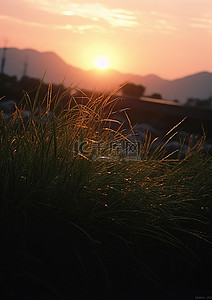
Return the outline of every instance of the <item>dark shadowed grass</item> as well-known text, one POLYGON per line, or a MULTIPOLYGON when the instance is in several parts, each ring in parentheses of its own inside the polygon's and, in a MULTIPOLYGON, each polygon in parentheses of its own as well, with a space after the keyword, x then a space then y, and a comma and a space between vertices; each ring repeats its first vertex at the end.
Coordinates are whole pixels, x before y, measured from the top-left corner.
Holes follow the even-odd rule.
POLYGON ((116 133, 111 128, 111 112, 114 101, 108 96, 91 97, 85 105, 73 97, 65 105, 63 100, 70 92, 54 95, 50 86, 44 99, 39 99, 39 88, 34 100, 26 93, 23 103, 7 122, 2 114, 0 118, 0 155, 1 257, 2 294, 9 299, 82 299, 125 299, 142 299, 155 299, 154 294, 161 295, 161 299, 175 299, 175 295, 184 294, 198 293, 209 286, 210 279, 209 272, 211 264, 211 197, 212 191, 211 158, 201 151, 202 141, 194 145, 190 144, 186 155, 174 159, 166 153, 164 147, 160 144, 155 151, 150 151, 152 141, 148 135, 141 152, 141 159, 137 161, 110 159, 108 145, 115 140, 128 139, 122 135, 121 126, 116 133), (103 159, 93 160, 94 154, 90 146, 93 141, 103 141, 104 148, 103 159), (87 155, 79 152, 75 143, 87 140, 87 155), (23 114, 24 110, 32 112, 26 120, 23 114))

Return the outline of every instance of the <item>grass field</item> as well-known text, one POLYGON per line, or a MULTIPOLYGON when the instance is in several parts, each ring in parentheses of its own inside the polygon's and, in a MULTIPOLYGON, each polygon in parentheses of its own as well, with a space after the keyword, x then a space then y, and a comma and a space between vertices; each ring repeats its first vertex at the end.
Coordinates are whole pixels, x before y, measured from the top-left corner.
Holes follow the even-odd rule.
POLYGON ((120 129, 115 133, 110 127, 113 102, 107 97, 91 98, 86 105, 81 105, 73 98, 65 107, 61 105, 68 92, 54 94, 50 86, 44 99, 39 98, 39 89, 33 99, 26 93, 21 105, 7 121, 2 113, 0 119, 0 198, 1 266, 0 271, 2 299, 69 299, 74 300, 97 299, 193 299, 198 296, 211 296, 212 238, 212 164, 211 157, 201 151, 202 139, 195 145, 190 144, 186 155, 168 156, 161 145, 152 153, 150 136, 143 142, 139 160, 115 159, 108 148, 112 142, 126 140, 120 129), (90 145, 94 141, 103 141, 104 151, 100 159, 92 159, 96 156, 90 145), (75 142, 81 143, 86 140, 86 155, 76 151, 75 142), (27 119, 23 118, 23 110, 32 112, 27 119))

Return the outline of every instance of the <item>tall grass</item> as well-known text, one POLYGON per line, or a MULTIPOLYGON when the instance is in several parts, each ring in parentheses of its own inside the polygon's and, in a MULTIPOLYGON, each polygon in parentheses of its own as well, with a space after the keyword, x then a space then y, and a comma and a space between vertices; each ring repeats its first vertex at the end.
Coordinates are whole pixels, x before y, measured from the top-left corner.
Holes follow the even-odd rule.
POLYGON ((152 284, 162 289, 169 285, 169 265, 173 266, 172 271, 179 275, 178 265, 172 257, 179 259, 181 252, 184 264, 197 268, 200 260, 205 259, 201 249, 209 249, 211 241, 211 195, 212 189, 211 158, 201 152, 201 142, 195 146, 190 146, 186 156, 173 159, 165 153, 164 147, 160 144, 154 152, 150 151, 152 141, 149 135, 143 145, 139 161, 105 159, 112 155, 108 146, 113 142, 126 140, 121 131, 121 123, 119 131, 113 132, 111 114, 114 102, 110 96, 93 96, 84 103, 70 95, 70 101, 64 101, 70 93, 69 89, 64 93, 54 95, 50 85, 44 100, 39 97, 39 87, 33 100, 26 92, 21 105, 7 121, 2 113, 0 119, 0 197, 2 235, 1 275, 5 293, 11 290, 23 297, 27 297, 32 289, 59 299, 101 299, 116 299, 114 295, 126 288, 125 279, 131 287, 138 290, 142 281, 144 290, 152 284), (94 160, 95 154, 91 144, 102 140, 103 151, 102 159, 94 160), (86 140, 86 155, 75 146, 86 140), (165 262, 166 274, 162 274, 161 256, 165 262), (30 116, 25 120, 23 111, 30 111, 30 116))

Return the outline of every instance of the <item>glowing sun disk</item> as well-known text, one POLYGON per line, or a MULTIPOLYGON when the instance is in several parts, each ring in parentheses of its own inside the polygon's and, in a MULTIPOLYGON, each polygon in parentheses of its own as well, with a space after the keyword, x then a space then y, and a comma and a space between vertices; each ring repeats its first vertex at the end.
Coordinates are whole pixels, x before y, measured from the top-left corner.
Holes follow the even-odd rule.
POLYGON ((95 67, 99 69, 103 69, 101 70, 108 68, 110 64, 109 59, 107 57, 101 56, 99 57, 97 57, 94 62, 95 67))

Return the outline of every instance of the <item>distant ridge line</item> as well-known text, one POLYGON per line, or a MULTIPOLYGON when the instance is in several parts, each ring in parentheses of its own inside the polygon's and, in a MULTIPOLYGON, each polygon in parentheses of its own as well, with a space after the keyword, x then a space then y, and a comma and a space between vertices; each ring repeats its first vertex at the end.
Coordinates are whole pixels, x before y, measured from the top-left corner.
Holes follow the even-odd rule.
MULTIPOLYGON (((212 97, 212 73, 205 71, 172 80, 164 79, 154 74, 151 74, 144 76, 122 73, 115 70, 109 70, 106 72, 99 72, 95 70, 91 70, 87 71, 68 64, 58 55, 51 51, 41 52, 34 49, 24 49, 22 50, 15 48, 7 48, 7 59, 4 68, 5 74, 12 76, 13 75, 19 78, 22 76, 24 63, 27 55, 28 66, 27 67, 27 76, 41 79, 46 71, 45 81, 59 84, 63 82, 67 86, 72 85, 79 88, 104 91, 114 90, 123 83, 128 81, 145 86, 146 90, 144 94, 150 96, 154 93, 160 93, 163 99, 177 100, 184 103, 190 98, 207 99, 212 97)), ((4 48, 0 48, 0 58, 2 57, 4 48)))

